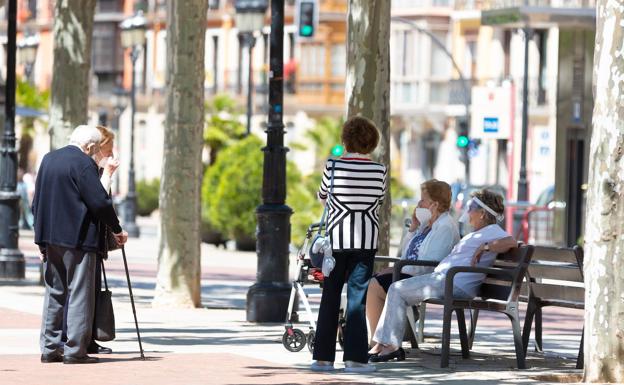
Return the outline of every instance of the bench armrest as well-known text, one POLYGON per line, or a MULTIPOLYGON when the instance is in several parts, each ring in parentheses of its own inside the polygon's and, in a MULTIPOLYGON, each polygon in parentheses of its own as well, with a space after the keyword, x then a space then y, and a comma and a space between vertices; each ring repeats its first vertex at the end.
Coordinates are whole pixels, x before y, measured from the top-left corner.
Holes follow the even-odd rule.
POLYGON ((394 263, 393 277, 392 282, 399 281, 401 272, 403 267, 408 266, 421 266, 436 267, 439 263, 438 261, 424 260, 400 260, 394 263))
POLYGON ((495 275, 499 276, 503 279, 508 280, 512 282, 516 279, 516 275, 513 270, 508 269, 504 269, 492 267, 486 268, 487 267, 469 266, 456 266, 450 268, 446 274, 445 287, 445 299, 452 300, 453 296, 454 280, 455 276, 459 273, 463 273, 467 272, 474 273, 479 273, 495 275))
POLYGON ((375 256, 375 262, 392 262, 396 263, 401 260, 399 259, 401 258, 386 256, 375 256))

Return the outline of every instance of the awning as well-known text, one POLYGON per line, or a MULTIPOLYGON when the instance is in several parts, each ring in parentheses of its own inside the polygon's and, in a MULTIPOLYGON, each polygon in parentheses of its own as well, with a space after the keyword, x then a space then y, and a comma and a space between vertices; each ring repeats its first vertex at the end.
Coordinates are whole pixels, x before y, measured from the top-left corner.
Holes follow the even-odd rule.
POLYGON ((483 25, 497 26, 507 28, 521 28, 525 27, 538 28, 547 28, 555 26, 567 28, 574 28, 595 29, 596 23, 596 8, 562 8, 527 6, 521 6, 519 7, 514 7, 486 10, 482 11, 481 17, 481 21, 483 25))

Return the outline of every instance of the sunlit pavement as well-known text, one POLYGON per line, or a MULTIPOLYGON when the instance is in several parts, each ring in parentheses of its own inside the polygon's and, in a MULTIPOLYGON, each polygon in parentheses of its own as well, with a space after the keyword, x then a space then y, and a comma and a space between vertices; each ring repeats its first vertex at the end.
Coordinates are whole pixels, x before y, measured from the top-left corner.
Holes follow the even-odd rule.
MULTIPOLYGON (((81 381, 91 384, 129 384, 343 384, 354 383, 404 384, 471 383, 495 384, 506 383, 546 383, 551 377, 562 375, 569 380, 581 372, 574 369, 582 325, 582 312, 568 309, 544 309, 544 353, 535 353, 531 342, 527 364, 530 370, 515 370, 515 357, 509 321, 504 315, 481 313, 471 358, 462 360, 459 350, 459 341, 453 328, 451 364, 447 369, 439 369, 441 321, 441 307, 428 307, 425 334, 427 338, 420 350, 410 349, 406 362, 378 364, 378 372, 357 375, 342 373, 341 352, 337 353, 336 372, 329 374, 313 373, 307 369, 312 360, 308 348, 293 354, 281 345, 282 324, 252 324, 245 321, 245 298, 247 289, 255 279, 256 255, 202 245, 202 308, 177 310, 151 308, 154 291, 158 248, 154 220, 140 219, 144 237, 130 240, 126 248, 146 361, 139 360, 138 346, 120 251, 112 253, 106 266, 114 301, 117 330, 117 340, 102 344, 113 349, 115 354, 109 356, 101 355, 101 363, 93 365, 40 364, 38 338, 44 289, 37 284, 39 279, 37 249, 32 243, 32 234, 23 233, 20 240, 20 248, 27 258, 27 281, 0 283, 0 384, 64 384, 81 381)), ((319 287, 306 287, 307 293, 320 293, 319 287)), ((307 326, 302 323, 301 328, 307 332, 307 326)), ((300 316, 305 322, 305 312, 300 316)))

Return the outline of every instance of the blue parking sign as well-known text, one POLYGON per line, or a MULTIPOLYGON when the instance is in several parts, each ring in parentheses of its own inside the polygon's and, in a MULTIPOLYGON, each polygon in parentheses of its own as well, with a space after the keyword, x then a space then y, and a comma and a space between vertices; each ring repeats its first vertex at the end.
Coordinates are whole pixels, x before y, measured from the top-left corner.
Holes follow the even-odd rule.
POLYGON ((497 133, 499 130, 499 118, 497 117, 484 117, 483 128, 484 132, 487 133, 497 133))

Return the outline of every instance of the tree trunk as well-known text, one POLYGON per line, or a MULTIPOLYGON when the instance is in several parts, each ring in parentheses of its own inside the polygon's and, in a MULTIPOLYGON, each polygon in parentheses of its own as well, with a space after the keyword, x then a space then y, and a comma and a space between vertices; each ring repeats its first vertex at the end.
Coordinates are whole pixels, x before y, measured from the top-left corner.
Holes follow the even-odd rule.
POLYGON ((67 145, 69 137, 73 129, 78 125, 87 123, 91 57, 91 46, 96 0, 57 0, 55 4, 54 19, 54 36, 53 63, 50 116, 50 126, 51 148, 56 149, 67 145))
POLYGON ((599 0, 597 6, 597 25, 594 64, 595 102, 593 116, 593 130, 591 142, 585 235, 585 252, 584 265, 586 297, 585 306, 585 364, 584 381, 589 382, 624 382, 624 294, 624 194, 624 105, 620 102, 624 96, 622 78, 624 71, 624 59, 621 54, 621 46, 624 36, 621 2, 599 0))
POLYGON ((207 0, 168 1, 167 20, 167 105, 165 131, 164 158, 160 194, 160 238, 156 292, 153 304, 157 306, 184 307, 201 306, 200 277, 200 194, 202 174, 201 152, 203 143, 204 111, 204 45, 206 24, 207 0))
POLYGON ((376 159, 388 167, 388 175, 387 179, 388 187, 384 202, 380 210, 379 255, 389 255, 389 238, 391 207, 390 174, 390 75, 389 56, 390 16, 391 2, 386 0, 349 0, 348 19, 346 94, 348 106, 347 117, 360 115, 372 120, 380 130, 381 136, 380 143, 375 155, 376 159))

